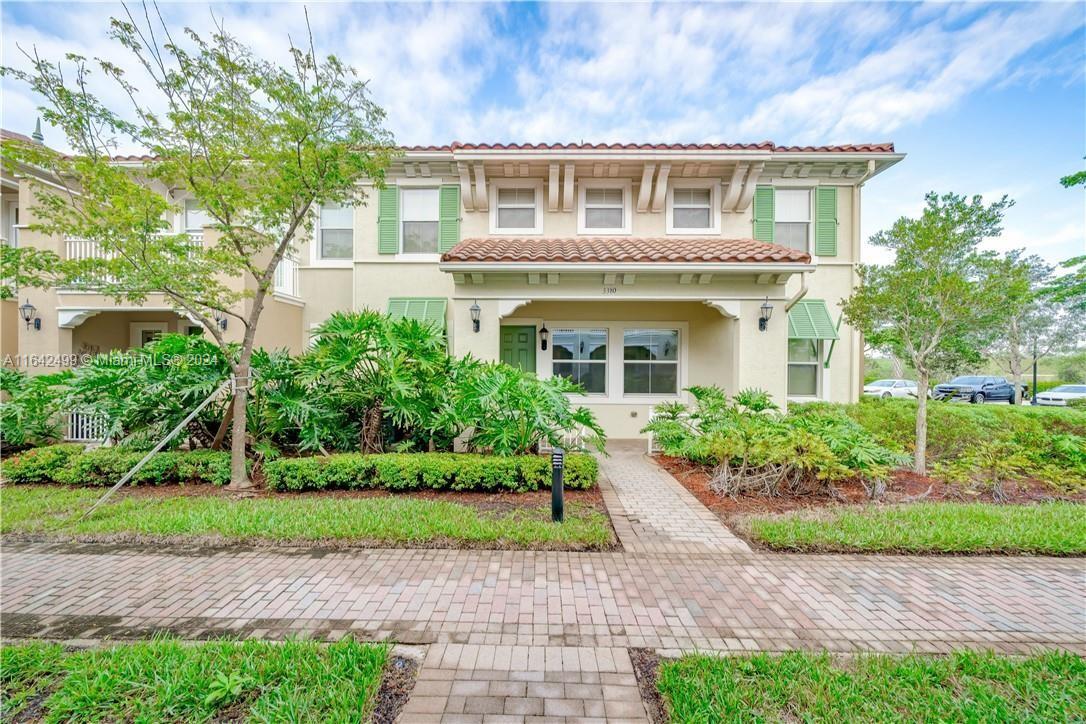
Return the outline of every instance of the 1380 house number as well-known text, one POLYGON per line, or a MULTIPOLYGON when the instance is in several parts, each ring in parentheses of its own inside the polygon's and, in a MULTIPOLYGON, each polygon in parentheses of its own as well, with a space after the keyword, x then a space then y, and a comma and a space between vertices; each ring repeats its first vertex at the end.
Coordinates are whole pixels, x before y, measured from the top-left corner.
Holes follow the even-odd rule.
POLYGON ((618 293, 618 287, 614 286, 605 286, 602 290, 602 295, 614 295, 618 293))

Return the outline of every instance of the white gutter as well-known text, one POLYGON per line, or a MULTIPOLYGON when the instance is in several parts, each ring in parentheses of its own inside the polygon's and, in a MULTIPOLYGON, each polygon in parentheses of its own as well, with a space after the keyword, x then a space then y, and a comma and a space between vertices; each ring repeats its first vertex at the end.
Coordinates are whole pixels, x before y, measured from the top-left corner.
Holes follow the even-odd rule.
POLYGON ((785 313, 789 312, 797 302, 801 300, 808 292, 808 281, 806 273, 800 273, 801 286, 798 292, 785 303, 785 313))
POLYGON ((656 273, 681 272, 720 273, 802 273, 814 271, 815 265, 808 263, 774 262, 766 263, 741 263, 682 262, 678 263, 628 262, 619 263, 581 262, 450 262, 438 263, 439 270, 447 272, 499 272, 503 271, 530 272, 633 272, 656 273))

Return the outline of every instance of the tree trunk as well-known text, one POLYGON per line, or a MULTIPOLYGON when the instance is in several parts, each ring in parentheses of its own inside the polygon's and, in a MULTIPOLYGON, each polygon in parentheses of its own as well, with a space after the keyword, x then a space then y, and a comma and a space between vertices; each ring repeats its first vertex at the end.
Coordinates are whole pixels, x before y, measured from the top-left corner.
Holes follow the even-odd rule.
POLYGON ((918 371, 917 403, 918 401, 915 431, 915 443, 913 472, 919 475, 926 475, 927 414, 929 376, 927 372, 918 371))
POLYGON ((247 452, 246 448, 247 432, 247 402, 250 383, 250 353, 243 349, 241 358, 234 371, 236 383, 233 404, 233 413, 231 437, 231 482, 229 487, 233 489, 247 489, 253 486, 247 471, 247 452))
POLYGON ((891 367, 891 377, 895 378, 895 379, 904 377, 904 361, 895 355, 891 355, 890 359, 891 367))

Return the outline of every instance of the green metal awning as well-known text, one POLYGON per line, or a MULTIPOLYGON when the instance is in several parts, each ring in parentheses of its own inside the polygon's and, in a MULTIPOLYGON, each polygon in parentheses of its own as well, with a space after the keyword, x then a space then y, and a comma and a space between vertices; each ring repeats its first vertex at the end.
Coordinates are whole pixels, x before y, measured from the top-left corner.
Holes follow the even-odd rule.
POLYGON ((446 331, 446 316, 447 298, 407 297, 390 297, 388 305, 387 314, 394 319, 407 318, 434 324, 442 331, 446 331))
POLYGON ((835 326, 831 318, 826 302, 822 300, 813 299, 798 301, 789 313, 789 339, 828 340, 837 340, 838 336, 835 326))

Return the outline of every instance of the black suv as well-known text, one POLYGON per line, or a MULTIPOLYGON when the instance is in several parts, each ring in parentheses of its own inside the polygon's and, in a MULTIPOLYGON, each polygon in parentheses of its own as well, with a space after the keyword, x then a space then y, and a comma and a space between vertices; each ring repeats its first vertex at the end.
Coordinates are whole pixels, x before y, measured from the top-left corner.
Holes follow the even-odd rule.
POLYGON ((987 400, 1006 400, 1014 404, 1013 385, 1002 377, 978 376, 959 376, 947 383, 936 385, 933 391, 933 399, 942 400, 962 399, 975 404, 982 403, 987 400))

